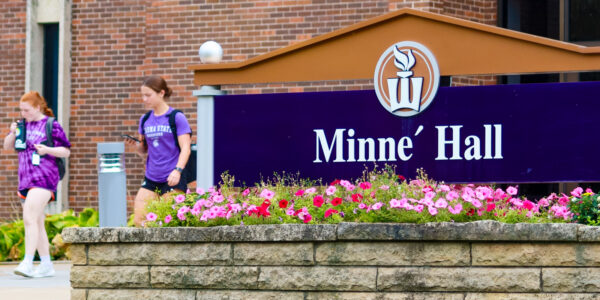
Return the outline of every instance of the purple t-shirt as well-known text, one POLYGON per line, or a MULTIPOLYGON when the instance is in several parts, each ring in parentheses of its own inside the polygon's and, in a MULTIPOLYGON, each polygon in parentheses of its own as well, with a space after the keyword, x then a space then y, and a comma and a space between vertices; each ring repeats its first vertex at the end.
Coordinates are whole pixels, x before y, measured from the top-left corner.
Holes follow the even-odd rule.
MULTIPOLYGON (((144 131, 142 131, 141 123, 144 115, 140 118, 139 133, 145 132, 145 136, 148 146, 148 156, 146 164, 146 171, 145 176, 149 179, 156 182, 166 182, 169 175, 175 168, 179 157, 179 151, 177 147, 177 142, 171 131, 169 124, 168 116, 174 109, 170 107, 164 115, 156 116, 153 110, 144 125, 144 131)), ((175 117, 175 121, 178 135, 191 134, 191 129, 185 116, 181 113, 177 113, 175 117)))
MULTIPOLYGON (((49 154, 40 157, 40 163, 36 167, 32 163, 32 158, 35 151, 34 144, 39 144, 46 141, 46 123, 47 117, 44 117, 41 121, 26 122, 26 149, 22 151, 18 152, 19 162, 19 168, 18 172, 19 178, 19 190, 29 189, 35 187, 44 188, 55 192, 58 183, 60 179, 56 162, 55 157, 49 154)), ((72 144, 68 141, 62 126, 54 119, 52 133, 54 147, 63 147, 70 148, 72 144)))

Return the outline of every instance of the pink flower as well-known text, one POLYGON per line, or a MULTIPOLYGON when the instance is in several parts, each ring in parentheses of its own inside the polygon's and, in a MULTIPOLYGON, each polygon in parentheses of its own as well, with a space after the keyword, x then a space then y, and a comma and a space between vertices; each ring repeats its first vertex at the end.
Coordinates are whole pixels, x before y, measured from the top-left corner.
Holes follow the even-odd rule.
POLYGON ((360 203, 358 207, 360 208, 358 209, 366 209, 367 207, 367 205, 363 203, 360 203))
POLYGON ((450 206, 448 206, 448 211, 453 214, 455 215, 458 214, 462 211, 462 205, 459 203, 455 205, 454 208, 450 206))
POLYGON ((384 190, 389 190, 389 186, 385 185, 381 185, 379 188, 379 189, 384 190))
POLYGON ((200 195, 204 195, 205 193, 204 189, 201 188, 197 188, 196 191, 196 193, 200 195))
POLYGON ((304 191, 305 193, 310 195, 311 194, 317 193, 316 192, 316 188, 312 187, 310 188, 309 188, 304 191))
POLYGON ((381 202, 376 202, 378 203, 373 204, 372 209, 375 210, 379 210, 383 205, 383 203, 381 202))
POLYGON ((171 222, 172 218, 172 217, 171 215, 167 215, 164 219, 164 223, 167 224, 171 222))
POLYGON ((242 193, 243 196, 245 197, 249 195, 250 191, 249 187, 248 189, 247 187, 242 193))
POLYGON ((590 188, 586 188, 585 192, 588 193, 593 194, 594 193, 592 189, 590 188))
POLYGON ((149 221, 155 221, 157 219, 157 215, 154 213, 151 212, 146 215, 146 220, 149 221))
POLYGON ((482 205, 482 203, 477 199, 473 199, 471 203, 477 208, 480 208, 482 205))
POLYGON ((435 207, 431 206, 428 206, 428 212, 433 216, 437 215, 438 211, 435 207))
POLYGON ((185 201, 185 195, 181 194, 177 195, 175 198, 175 202, 179 204, 180 203, 181 203, 185 201))
POLYGON ((190 194, 191 192, 191 190, 189 188, 186 190, 186 194, 190 194))
POLYGON ((336 191, 336 187, 334 186, 329 186, 326 190, 326 195, 330 196, 334 194, 336 191))
POLYGON ((295 196, 302 196, 305 192, 304 190, 300 189, 295 193, 295 196))
POLYGON ((580 187, 575 188, 572 192, 571 190, 571 195, 575 197, 581 197, 582 192, 583 194, 583 189, 580 187))
POLYGON ((518 191, 517 188, 513 187, 514 186, 509 186, 506 190, 507 193, 512 196, 516 195, 518 191))
POLYGON ((364 190, 367 190, 371 188, 372 186, 370 182, 361 182, 360 184, 359 182, 359 187, 364 190))
POLYGON ((447 193, 446 198, 449 201, 451 201, 459 198, 459 196, 457 192, 455 191, 451 191, 447 193))
POLYGON ((334 209, 330 208, 326 210, 324 216, 326 218, 330 216, 331 214, 338 213, 338 211, 334 209))
POLYGON ((313 198, 313 205, 317 207, 321 207, 323 205, 324 201, 323 197, 320 195, 318 195, 313 198))
POLYGON ((526 199, 523 203, 523 207, 528 210, 532 210, 535 206, 531 201, 527 200, 526 199))
POLYGON ((448 205, 447 201, 442 198, 440 198, 434 203, 436 204, 434 204, 436 208, 446 208, 448 205))
POLYGON ((450 191, 450 187, 446 185, 440 185, 439 188, 440 191, 444 192, 448 192, 450 191))
POLYGON ((263 189, 260 195, 260 197, 270 200, 274 197, 275 193, 274 192, 269 190, 265 188, 266 189, 263 189))
POLYGON ((184 221, 182 220, 186 220, 186 217, 184 213, 177 213, 177 215, 178 219, 184 221))
POLYGON ((190 208, 187 206, 182 206, 178 211, 178 215, 179 213, 184 214, 190 211, 190 208))
POLYGON ((424 206, 421 204, 414 206, 414 211, 419 212, 419 213, 422 212, 423 208, 424 210, 424 206))
POLYGON ((545 207, 549 206, 549 201, 545 198, 540 198, 542 199, 538 200, 538 205, 541 207, 545 207))
POLYGON ((402 206, 400 206, 400 201, 396 199, 391 199, 389 203, 390 207, 394 208, 398 208, 402 206))

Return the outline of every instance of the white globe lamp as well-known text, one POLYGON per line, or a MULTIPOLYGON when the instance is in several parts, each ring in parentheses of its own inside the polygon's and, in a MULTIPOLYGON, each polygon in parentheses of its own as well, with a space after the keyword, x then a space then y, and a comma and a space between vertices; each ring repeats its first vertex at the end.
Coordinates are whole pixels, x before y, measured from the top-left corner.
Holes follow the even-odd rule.
POLYGON ((221 46, 217 42, 213 41, 207 41, 201 45, 198 52, 202 63, 218 63, 222 60, 223 54, 223 50, 221 46))

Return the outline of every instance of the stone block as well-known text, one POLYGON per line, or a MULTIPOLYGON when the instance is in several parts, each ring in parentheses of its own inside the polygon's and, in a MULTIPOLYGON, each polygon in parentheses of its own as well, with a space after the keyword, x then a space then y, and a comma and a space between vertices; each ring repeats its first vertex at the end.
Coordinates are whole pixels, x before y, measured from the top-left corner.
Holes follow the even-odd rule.
POLYGON ((543 292, 592 292, 596 293, 600 292, 600 268, 543 268, 542 272, 543 292))
POLYGON ((261 267, 258 282, 259 289, 276 290, 318 290, 341 291, 375 291, 376 287, 376 268, 360 267, 299 267, 261 267))
POLYGON ((233 247, 234 264, 239 265, 310 265, 314 264, 313 243, 235 243, 233 247))
POLYGON ((97 244, 89 245, 88 256, 89 254, 89 264, 94 265, 203 265, 225 265, 231 263, 231 244, 223 243, 125 243, 120 243, 118 244, 97 244))
POLYGON ((253 300, 304 300, 304 292, 283 292, 261 291, 251 291, 247 290, 239 291, 231 291, 209 290, 198 290, 196 296, 196 300, 213 300, 217 299, 228 300, 246 300, 244 299, 253 300))
POLYGON ((470 262, 470 248, 468 243, 432 242, 373 242, 369 243, 365 242, 340 242, 338 243, 325 243, 317 245, 316 252, 316 260, 318 264, 329 265, 366 265, 389 266, 423 265, 440 266, 467 266, 470 262))
POLYGON ((89 289, 88 300, 145 300, 149 299, 158 300, 195 300, 195 290, 182 290, 140 289, 89 289))
POLYGON ((472 262, 473 266, 577 266, 577 243, 480 243, 472 243, 472 262))
POLYGON ((600 300, 600 294, 587 294, 579 293, 581 294, 573 293, 564 294, 554 293, 486 293, 467 293, 464 300, 575 300, 573 299, 582 300, 600 300))
POLYGON ((439 267, 417 267, 395 268, 386 268, 380 267, 378 271, 377 288, 381 291, 397 291, 468 292, 540 292, 540 270, 536 268, 461 268, 439 267))
POLYGON ((415 224, 396 224, 342 223, 338 225, 338 240, 397 240, 434 241, 551 241, 576 241, 578 224, 560 224, 556 223, 538 224, 528 224, 524 223, 514 224, 507 224, 489 220, 481 221, 462 223, 441 222, 437 223, 415 224))
POLYGON ((137 288, 150 287, 150 280, 148 267, 126 266, 78 266, 76 265, 71 268, 71 272, 70 276, 71 280, 71 286, 74 288, 117 288, 121 287, 126 288, 137 288))
POLYGON ((87 264, 87 256, 86 249, 87 245, 83 244, 70 244, 68 250, 70 257, 70 259, 73 265, 83 265, 87 264))
POLYGON ((375 300, 428 300, 432 299, 441 300, 463 300, 463 294, 453 293, 384 293, 344 292, 340 293, 324 292, 308 292, 307 295, 306 300, 375 300))
POLYGON ((69 228, 64 228, 61 234, 65 243, 79 244, 84 243, 112 243, 119 242, 119 232, 125 228, 117 227, 115 228, 107 227, 100 228, 96 227, 67 227, 69 228))
POLYGON ((256 289, 258 276, 259 272, 258 267, 249 267, 215 266, 211 267, 189 266, 175 266, 173 267, 167 266, 150 267, 151 281, 152 287, 165 288, 220 289, 256 289))
POLYGON ((73 288, 71 291, 70 300, 87 300, 87 290, 85 289, 78 289, 73 288))

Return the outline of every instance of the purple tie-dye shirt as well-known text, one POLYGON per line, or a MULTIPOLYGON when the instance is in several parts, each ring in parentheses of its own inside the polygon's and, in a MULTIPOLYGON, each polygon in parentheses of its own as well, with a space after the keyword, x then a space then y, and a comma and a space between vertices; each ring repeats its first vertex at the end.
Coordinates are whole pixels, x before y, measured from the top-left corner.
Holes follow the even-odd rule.
MULTIPOLYGON (((145 139, 148 145, 148 155, 146 165, 145 177, 153 181, 162 183, 167 181, 169 174, 175 169, 180 153, 177 146, 169 125, 168 115, 174 110, 170 107, 164 115, 155 116, 153 110, 144 124, 145 139)), ((178 135, 182 135, 191 133, 191 129, 187 120, 182 113, 176 113, 175 120, 178 135)), ((139 133, 142 134, 141 122, 143 118, 143 114, 140 120, 139 133)))
MULTIPOLYGON (((40 144, 46 140, 46 123, 47 117, 44 117, 41 121, 26 122, 26 149, 18 153, 19 161, 19 168, 18 172, 19 178, 19 190, 29 189, 35 187, 44 188, 55 192, 58 183, 60 179, 56 162, 54 156, 48 154, 40 157, 40 164, 35 167, 32 163, 32 157, 35 150, 34 144, 40 144)), ((54 147, 63 147, 70 148, 71 145, 67 138, 63 129, 55 119, 53 125, 52 135, 54 143, 54 147)))

